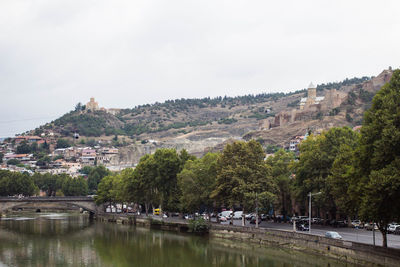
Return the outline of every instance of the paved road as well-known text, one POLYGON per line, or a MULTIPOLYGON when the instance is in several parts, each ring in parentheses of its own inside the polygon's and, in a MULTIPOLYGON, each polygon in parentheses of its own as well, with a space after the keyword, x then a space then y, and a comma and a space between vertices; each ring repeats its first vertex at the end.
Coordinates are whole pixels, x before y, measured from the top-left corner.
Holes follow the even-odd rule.
MULTIPOLYGON (((324 236, 327 231, 335 231, 339 233, 343 238, 345 240, 362 243, 373 244, 373 232, 364 229, 346 228, 337 228, 326 226, 316 225, 312 225, 311 230, 311 234, 316 235, 324 236)), ((271 228, 283 230, 293 230, 293 225, 289 223, 278 223, 262 221, 259 228, 271 228)), ((400 235, 388 234, 388 247, 400 248, 400 235)), ((379 231, 375 231, 375 239, 376 245, 382 246, 382 236, 379 231)), ((234 225, 241 225, 241 220, 234 220, 234 225)), ((255 225, 248 222, 250 221, 246 221, 246 226, 251 226, 255 227, 255 225)), ((308 233, 307 231, 302 233, 308 233)), ((224 224, 229 224, 227 223, 221 223, 224 224)))

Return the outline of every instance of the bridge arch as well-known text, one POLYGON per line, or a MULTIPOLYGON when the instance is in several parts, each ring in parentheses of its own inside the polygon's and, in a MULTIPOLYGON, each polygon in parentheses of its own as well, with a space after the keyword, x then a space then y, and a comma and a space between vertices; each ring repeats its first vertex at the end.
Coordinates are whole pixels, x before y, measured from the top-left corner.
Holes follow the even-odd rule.
POLYGON ((8 210, 22 206, 31 205, 35 208, 39 208, 51 203, 56 205, 58 204, 64 206, 70 206, 72 205, 83 209, 93 214, 98 214, 98 208, 95 203, 93 198, 89 197, 34 197, 22 198, 8 197, 0 198, 0 214, 8 210))

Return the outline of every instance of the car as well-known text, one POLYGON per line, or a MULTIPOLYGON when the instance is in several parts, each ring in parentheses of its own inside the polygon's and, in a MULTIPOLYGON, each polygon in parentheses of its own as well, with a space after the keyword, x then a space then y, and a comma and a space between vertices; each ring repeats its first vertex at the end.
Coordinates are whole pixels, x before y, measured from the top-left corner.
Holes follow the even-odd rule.
POLYGON ((251 220, 252 217, 255 216, 255 213, 248 213, 250 214, 246 214, 245 217, 246 220, 251 220))
MULTIPOLYGON (((250 220, 250 224, 256 224, 256 216, 252 216, 250 220)), ((258 217, 258 223, 259 225, 262 221, 260 217, 258 217)))
POLYGON ((219 217, 220 222, 226 222, 229 220, 227 218, 222 216, 223 217, 219 217))
POLYGON ((392 223, 388 225, 388 226, 387 232, 390 233, 394 233, 395 230, 397 226, 400 226, 400 225, 396 223, 392 223))
POLYGON ((374 228, 374 230, 378 230, 378 228, 376 224, 377 223, 366 223, 365 225, 365 229, 369 231, 372 231, 374 228))
POLYGON ((363 226, 360 220, 353 220, 351 223, 352 227, 355 228, 363 228, 363 226))
POLYGON ((396 235, 400 235, 400 224, 398 227, 397 225, 393 233, 396 235))
POLYGON ((325 237, 335 239, 342 239, 342 236, 338 233, 333 231, 329 231, 325 233, 325 237))
POLYGON ((296 229, 299 231, 309 231, 309 227, 308 224, 296 224, 296 229))
POLYGON ((233 211, 229 211, 231 210, 227 211, 222 211, 219 215, 218 213, 218 217, 223 217, 230 218, 233 213, 233 211))
POLYGON ((268 219, 268 215, 264 214, 261 214, 260 218, 261 216, 261 220, 265 221, 266 220, 268 219))
POLYGON ((243 211, 235 211, 233 214, 233 219, 236 220, 242 219, 243 211))

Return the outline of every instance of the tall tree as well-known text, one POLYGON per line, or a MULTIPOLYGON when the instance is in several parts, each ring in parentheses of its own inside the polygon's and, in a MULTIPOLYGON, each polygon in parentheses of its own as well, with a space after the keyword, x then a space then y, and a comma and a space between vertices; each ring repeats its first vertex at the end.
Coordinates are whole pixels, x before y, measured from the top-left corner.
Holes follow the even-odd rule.
POLYGON ((295 182, 298 200, 304 203, 309 192, 322 192, 322 194, 315 197, 315 207, 329 213, 333 219, 335 218, 338 210, 335 201, 335 197, 332 193, 331 185, 328 181, 328 177, 331 173, 332 166, 336 158, 340 153, 340 147, 346 144, 351 147, 355 146, 357 142, 357 134, 348 127, 343 127, 341 128, 333 128, 328 131, 324 132, 320 135, 310 135, 300 146, 300 158, 296 167, 296 178, 295 182))
POLYGON ((218 154, 214 153, 208 153, 200 159, 194 159, 186 161, 183 170, 178 175, 178 184, 182 193, 180 201, 181 201, 181 211, 194 212, 202 208, 208 212, 212 211, 214 201, 210 197, 211 194, 215 187, 217 171, 217 164, 218 154))
POLYGON ((381 88, 373 99, 371 108, 365 112, 361 133, 360 147, 357 153, 357 162, 356 166, 359 171, 359 178, 360 184, 366 184, 365 188, 361 188, 362 199, 361 214, 364 219, 376 222, 383 237, 383 246, 387 248, 387 230, 388 224, 392 221, 400 219, 400 205, 398 200, 400 199, 400 70, 395 70, 389 82, 381 88))
MULTIPOLYGON (((258 197, 271 200, 275 197, 276 188, 271 178, 268 177, 267 167, 264 161, 265 154, 260 144, 254 140, 247 142, 238 141, 231 144, 227 144, 218 160, 217 171, 216 187, 211 196, 220 203, 227 205, 233 208, 236 204, 240 205, 245 213, 246 209, 253 209, 258 197)), ((242 218, 242 225, 245 223, 244 218, 242 218)))
POLYGON ((266 163, 268 167, 268 175, 274 180, 276 184, 278 189, 277 198, 277 205, 280 210, 282 215, 284 216, 284 220, 286 221, 286 218, 289 212, 291 212, 292 184, 291 176, 293 171, 295 156, 292 152, 287 152, 283 149, 279 149, 272 157, 267 158, 266 163))
POLYGON ((157 149, 153 156, 154 158, 155 167, 157 174, 155 181, 156 183, 156 187, 160 195, 160 199, 162 208, 167 211, 169 210, 174 211, 179 210, 179 189, 177 183, 177 174, 179 173, 181 166, 181 162, 179 157, 175 149, 157 149))

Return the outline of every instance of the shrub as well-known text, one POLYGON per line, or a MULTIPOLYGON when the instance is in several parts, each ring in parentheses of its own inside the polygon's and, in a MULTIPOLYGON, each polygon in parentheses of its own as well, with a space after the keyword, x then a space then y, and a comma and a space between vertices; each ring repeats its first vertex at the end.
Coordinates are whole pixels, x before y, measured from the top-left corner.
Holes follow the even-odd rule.
POLYGON ((202 233, 202 234, 210 232, 209 231, 209 225, 206 221, 206 220, 202 218, 197 218, 199 219, 191 220, 189 222, 189 230, 194 233, 202 233))

